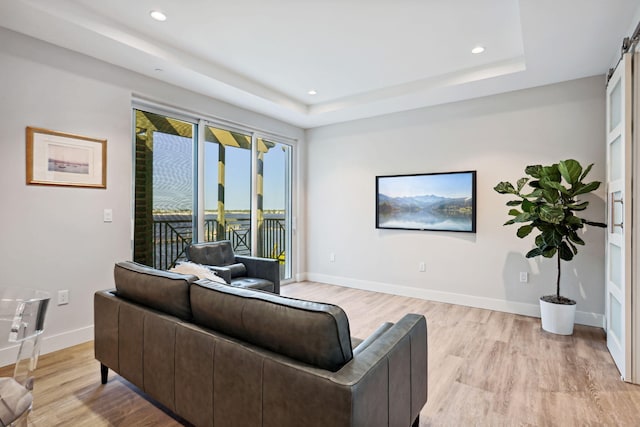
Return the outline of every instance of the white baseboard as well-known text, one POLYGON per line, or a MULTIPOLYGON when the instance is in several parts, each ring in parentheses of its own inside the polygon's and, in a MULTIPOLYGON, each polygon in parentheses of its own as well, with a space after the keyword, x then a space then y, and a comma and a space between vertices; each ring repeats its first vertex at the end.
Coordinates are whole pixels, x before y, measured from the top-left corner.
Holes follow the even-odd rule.
MULTIPOLYGON (((94 325, 81 328, 54 335, 48 335, 46 329, 41 344, 41 355, 53 352, 92 340, 94 339, 94 325)), ((0 366, 15 364, 18 350, 18 345, 0 349, 0 366)))
MULTIPOLYGON (((369 281, 350 278, 333 276, 315 273, 302 273, 296 277, 302 277, 306 280, 352 288, 396 295, 411 297, 440 302, 498 311, 540 318, 540 309, 538 304, 532 304, 461 294, 438 291, 434 290, 369 281)), ((575 323, 577 324, 604 328, 604 314, 576 311, 575 323)))

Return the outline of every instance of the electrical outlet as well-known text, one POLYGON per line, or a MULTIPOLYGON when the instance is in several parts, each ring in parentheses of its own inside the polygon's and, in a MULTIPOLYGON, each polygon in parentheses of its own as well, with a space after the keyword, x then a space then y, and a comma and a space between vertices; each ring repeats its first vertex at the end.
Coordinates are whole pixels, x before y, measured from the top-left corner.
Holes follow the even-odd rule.
POLYGON ((69 303, 69 290, 59 290, 58 293, 58 305, 64 305, 69 303))
POLYGON ((424 272, 426 271, 426 267, 425 262, 420 262, 419 265, 419 272, 424 272))
POLYGON ((521 283, 528 283, 528 273, 526 272, 520 272, 519 279, 521 283))

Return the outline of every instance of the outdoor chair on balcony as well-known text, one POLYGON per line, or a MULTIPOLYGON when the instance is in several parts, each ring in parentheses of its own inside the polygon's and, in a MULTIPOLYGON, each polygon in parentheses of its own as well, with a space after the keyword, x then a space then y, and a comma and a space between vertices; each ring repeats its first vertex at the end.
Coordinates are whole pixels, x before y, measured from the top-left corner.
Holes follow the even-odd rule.
POLYGON ((192 244, 186 249, 187 259, 191 262, 207 266, 232 286, 268 291, 276 294, 280 294, 280 269, 278 260, 265 258, 235 255, 230 240, 192 244))

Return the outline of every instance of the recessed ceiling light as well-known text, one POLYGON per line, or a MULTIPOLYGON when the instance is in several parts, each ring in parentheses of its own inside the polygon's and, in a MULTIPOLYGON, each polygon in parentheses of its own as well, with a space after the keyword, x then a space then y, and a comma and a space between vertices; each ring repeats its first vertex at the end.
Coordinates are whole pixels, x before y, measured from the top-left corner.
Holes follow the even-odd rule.
POLYGON ((313 89, 312 89, 308 91, 308 94, 313 96, 314 95, 318 94, 317 93, 317 91, 313 89))
POLYGON ((153 10, 150 12, 150 16, 154 19, 161 22, 166 20, 167 18, 167 16, 162 12, 157 10, 153 10))
POLYGON ((479 54, 484 52, 485 50, 485 48, 481 46, 476 46, 470 51, 474 54, 479 54))

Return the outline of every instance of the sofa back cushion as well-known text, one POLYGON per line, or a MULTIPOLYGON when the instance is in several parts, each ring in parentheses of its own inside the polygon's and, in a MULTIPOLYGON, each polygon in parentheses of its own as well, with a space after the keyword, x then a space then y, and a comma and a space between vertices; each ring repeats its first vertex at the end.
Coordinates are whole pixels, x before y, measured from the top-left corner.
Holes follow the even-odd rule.
POLYGON ((187 247, 187 256, 190 261, 200 264, 216 266, 224 266, 235 263, 235 255, 230 241, 225 240, 223 241, 210 242, 202 243, 192 244, 187 247))
POLYGON ((117 295, 124 298, 177 317, 183 320, 191 320, 191 309, 189 295, 189 285, 199 279, 195 276, 182 274, 159 270, 144 265, 129 261, 117 263, 114 268, 114 277, 117 295))
POLYGON ((193 319, 195 323, 303 362, 326 370, 337 371, 352 359, 349 325, 347 317, 343 310, 335 305, 298 300, 264 292, 218 284, 205 280, 199 280, 191 286, 190 296, 193 319))

